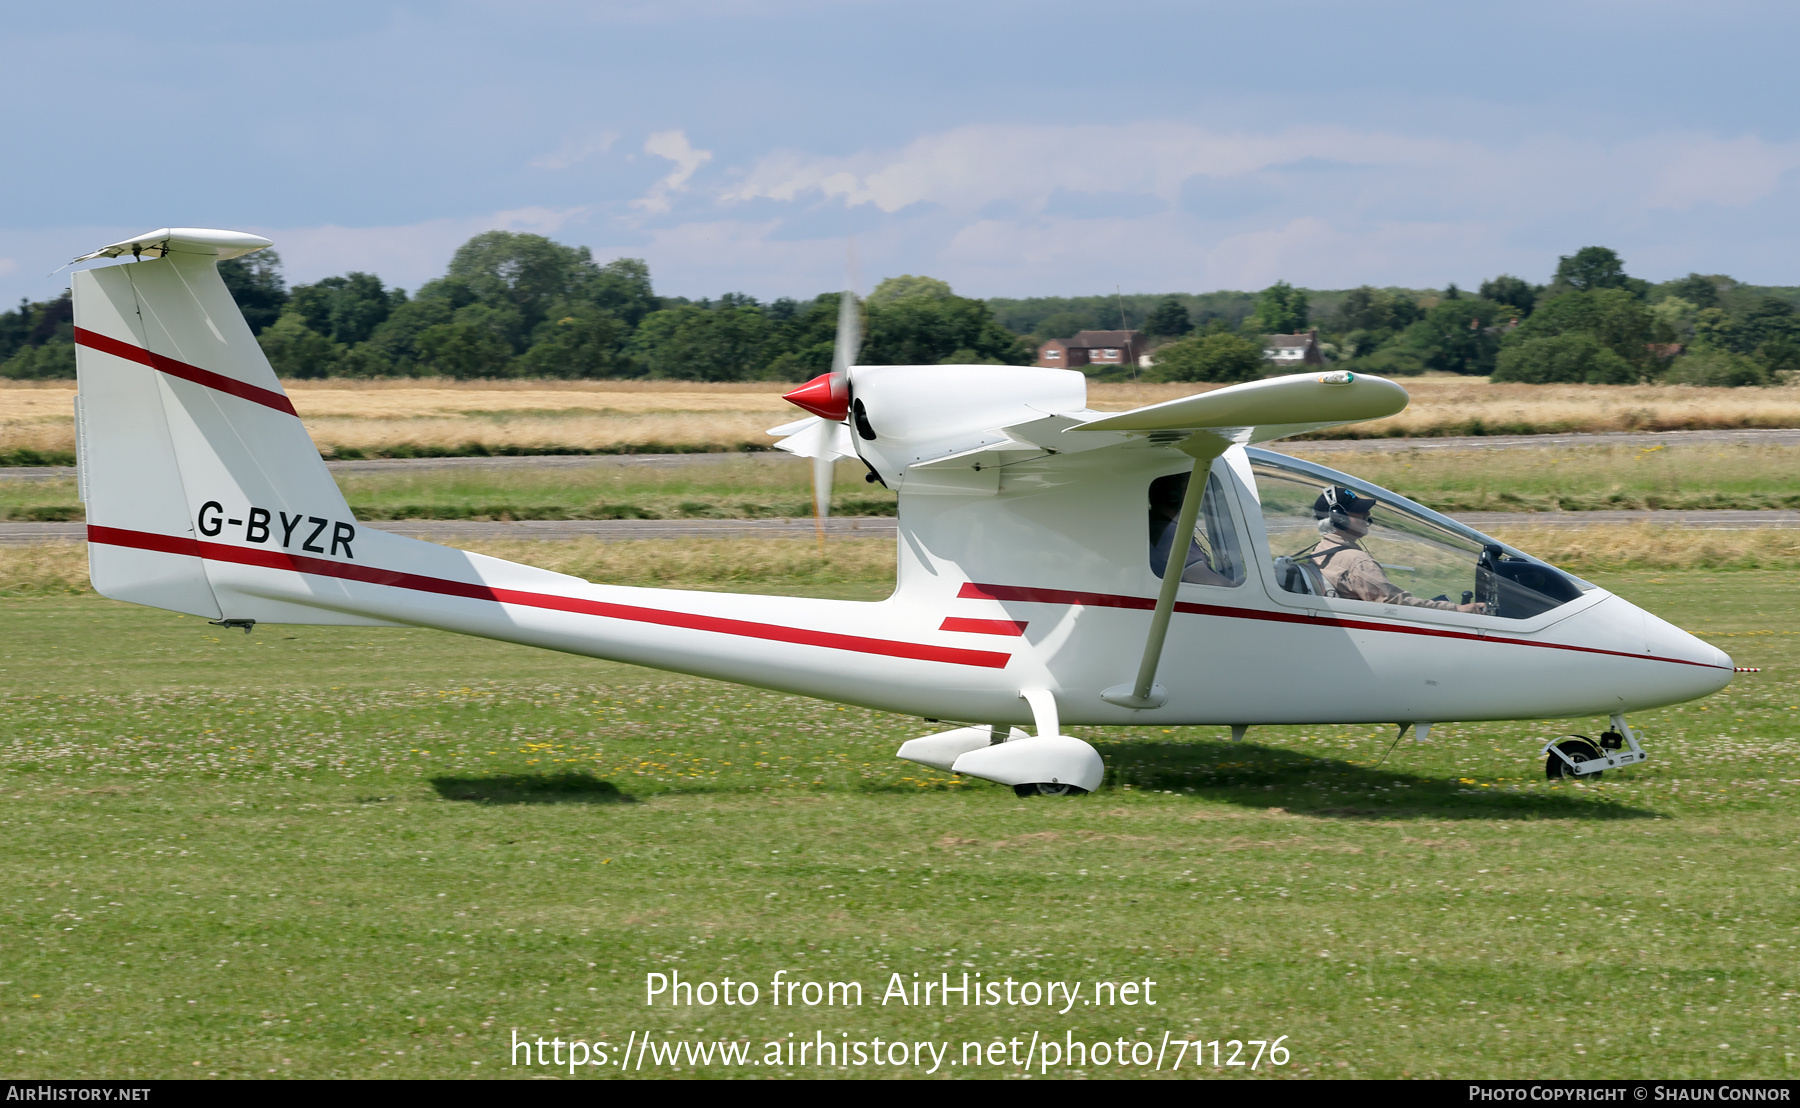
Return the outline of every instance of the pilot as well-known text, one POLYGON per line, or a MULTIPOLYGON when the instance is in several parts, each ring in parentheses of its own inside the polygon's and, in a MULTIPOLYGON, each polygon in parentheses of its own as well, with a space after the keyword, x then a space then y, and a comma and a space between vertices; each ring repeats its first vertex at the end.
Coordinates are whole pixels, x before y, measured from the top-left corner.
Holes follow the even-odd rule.
MULTIPOLYGON (((1189 475, 1176 474, 1153 481, 1150 490, 1150 532, 1152 539, 1150 562, 1153 569, 1160 577, 1167 565, 1189 475)), ((1209 554, 1196 537, 1191 539, 1184 568, 1181 577, 1182 582, 1231 587, 1237 582, 1213 569, 1209 554)))
POLYGON ((1478 613, 1487 611, 1482 603, 1457 603, 1444 599, 1419 598, 1391 583, 1376 559, 1358 544, 1371 529, 1370 513, 1378 502, 1344 487, 1329 487, 1314 501, 1313 510, 1323 537, 1305 556, 1320 570, 1328 587, 1339 597, 1391 604, 1478 613))

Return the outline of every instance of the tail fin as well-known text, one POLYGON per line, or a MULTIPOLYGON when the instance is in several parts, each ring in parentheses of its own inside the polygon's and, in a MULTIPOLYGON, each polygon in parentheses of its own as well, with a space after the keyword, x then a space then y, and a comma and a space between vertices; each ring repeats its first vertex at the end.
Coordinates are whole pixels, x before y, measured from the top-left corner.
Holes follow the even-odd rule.
POLYGON ((200 554, 203 541, 216 539, 338 555, 356 536, 349 509, 216 269, 216 262, 269 246, 268 240, 233 232, 166 228, 87 256, 150 255, 155 259, 74 273, 72 282, 79 389, 76 405, 77 451, 89 532, 90 577, 96 590, 108 597, 216 619, 229 617, 292 623, 379 623, 367 617, 239 594, 226 599, 200 554))

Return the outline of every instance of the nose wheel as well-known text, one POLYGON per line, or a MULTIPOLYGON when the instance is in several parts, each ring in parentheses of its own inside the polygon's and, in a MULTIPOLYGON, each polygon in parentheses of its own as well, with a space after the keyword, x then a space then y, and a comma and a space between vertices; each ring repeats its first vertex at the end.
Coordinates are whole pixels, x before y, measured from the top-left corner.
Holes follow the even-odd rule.
POLYGON ((1036 783, 1020 784, 1013 786, 1017 797, 1024 798, 1041 795, 1046 796, 1074 796, 1085 795, 1087 791, 1069 783, 1045 783, 1036 783))
POLYGON ((1580 767, 1585 763, 1598 760, 1602 757, 1600 747, 1585 736, 1576 735, 1557 742, 1547 756, 1545 770, 1547 779, 1553 780, 1580 775, 1598 779, 1603 771, 1597 770, 1584 772, 1580 767))
POLYGON ((1568 777, 1598 779, 1604 769, 1623 767, 1647 760, 1647 754, 1638 743, 1639 734, 1627 725, 1622 715, 1613 715, 1611 719, 1612 728, 1601 735, 1598 743, 1584 735, 1571 735, 1546 744, 1542 751, 1547 755, 1545 767, 1546 777, 1551 780, 1568 777))

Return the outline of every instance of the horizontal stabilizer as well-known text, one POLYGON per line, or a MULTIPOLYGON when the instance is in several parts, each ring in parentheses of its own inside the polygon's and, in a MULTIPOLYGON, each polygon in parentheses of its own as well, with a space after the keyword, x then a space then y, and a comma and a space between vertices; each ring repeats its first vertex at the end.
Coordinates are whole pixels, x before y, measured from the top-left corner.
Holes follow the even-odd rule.
POLYGON ((273 245, 270 240, 248 233, 224 230, 188 228, 162 228, 109 245, 74 259, 70 264, 100 258, 114 258, 129 254, 135 257, 160 258, 173 253, 190 254, 221 260, 236 258, 273 245))
POLYGON ((1086 421, 1068 432, 1109 431, 1145 434, 1158 432, 1210 430, 1235 433, 1224 436, 1239 443, 1255 443, 1322 428, 1395 415, 1406 408, 1409 398, 1402 386, 1383 378, 1343 370, 1293 375, 1236 385, 1086 421))

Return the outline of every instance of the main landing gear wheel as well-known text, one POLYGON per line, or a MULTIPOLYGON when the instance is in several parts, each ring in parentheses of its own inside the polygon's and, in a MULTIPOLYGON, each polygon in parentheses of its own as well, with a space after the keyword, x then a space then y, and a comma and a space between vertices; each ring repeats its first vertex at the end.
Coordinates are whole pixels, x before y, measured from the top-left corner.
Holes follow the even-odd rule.
POLYGON ((1074 796, 1085 795, 1087 791, 1071 784, 1061 783, 1032 783, 1013 785, 1016 796, 1023 798, 1040 795, 1049 796, 1074 796))
MULTIPOLYGON (((1599 747, 1586 737, 1577 735, 1568 738, 1557 744, 1555 749, 1564 752, 1571 761, 1578 763, 1600 759, 1602 755, 1599 747)), ((1556 752, 1547 754, 1545 771, 1547 778, 1552 780, 1575 775, 1556 752)), ((1600 779, 1601 772, 1580 775, 1584 779, 1600 779)))

